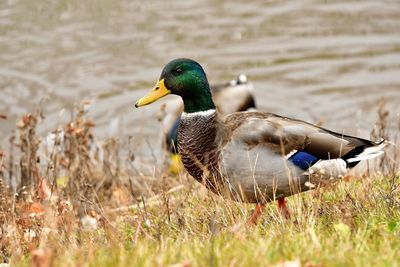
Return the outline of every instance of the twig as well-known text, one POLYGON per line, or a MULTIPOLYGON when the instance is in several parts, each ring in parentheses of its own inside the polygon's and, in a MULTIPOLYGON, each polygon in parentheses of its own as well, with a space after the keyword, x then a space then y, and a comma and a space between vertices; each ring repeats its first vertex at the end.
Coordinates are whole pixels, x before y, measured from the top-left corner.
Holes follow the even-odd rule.
MULTIPOLYGON (((140 209, 144 208, 144 204, 142 203, 138 203, 140 204, 136 204, 128 206, 118 208, 110 210, 106 212, 107 214, 119 212, 125 212, 127 211, 140 209)), ((160 194, 146 200, 146 205, 145 203, 146 208, 157 205, 163 204, 162 198, 162 194, 160 194)), ((173 188, 169 190, 164 194, 166 195, 171 194, 175 192, 179 191, 184 187, 183 185, 179 185, 179 186, 173 188)), ((168 199, 173 201, 173 198, 168 199)))

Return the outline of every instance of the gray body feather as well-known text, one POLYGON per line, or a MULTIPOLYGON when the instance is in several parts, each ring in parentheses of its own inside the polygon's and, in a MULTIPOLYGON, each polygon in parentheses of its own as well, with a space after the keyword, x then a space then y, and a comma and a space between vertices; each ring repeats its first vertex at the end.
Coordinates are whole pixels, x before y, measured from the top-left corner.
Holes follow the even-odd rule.
POLYGON ((261 203, 288 196, 311 189, 321 183, 341 178, 346 172, 351 163, 360 155, 361 159, 379 155, 385 144, 377 144, 367 140, 335 133, 299 120, 295 120, 268 113, 254 112, 242 112, 231 114, 222 119, 214 109, 208 111, 182 115, 182 122, 178 132, 178 146, 184 166, 193 177, 216 193, 235 200, 254 203, 261 203), (299 167, 288 159, 297 151, 304 151, 316 157, 320 160, 305 170, 299 167))

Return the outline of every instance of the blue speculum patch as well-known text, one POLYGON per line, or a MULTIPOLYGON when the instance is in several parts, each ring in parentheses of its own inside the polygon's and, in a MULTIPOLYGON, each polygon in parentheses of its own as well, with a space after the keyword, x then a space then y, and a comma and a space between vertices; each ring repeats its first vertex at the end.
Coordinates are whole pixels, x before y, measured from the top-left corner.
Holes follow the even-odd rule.
POLYGON ((319 161, 319 158, 318 158, 313 155, 303 151, 298 151, 289 158, 290 161, 301 169, 306 170, 313 165, 318 161, 319 161))
POLYGON ((180 123, 181 120, 179 116, 174 123, 172 127, 167 134, 167 142, 172 153, 177 153, 176 149, 177 142, 177 138, 178 130, 180 123))

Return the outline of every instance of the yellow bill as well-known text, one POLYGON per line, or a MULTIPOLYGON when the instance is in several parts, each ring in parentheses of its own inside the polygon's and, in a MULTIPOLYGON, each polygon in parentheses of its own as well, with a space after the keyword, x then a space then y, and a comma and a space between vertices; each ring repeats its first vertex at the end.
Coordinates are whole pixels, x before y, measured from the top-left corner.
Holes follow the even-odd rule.
POLYGON ((145 96, 141 98, 135 103, 135 107, 139 107, 144 106, 150 104, 163 97, 171 93, 171 91, 166 88, 164 83, 164 79, 161 80, 157 82, 157 83, 151 91, 150 93, 149 93, 145 96))

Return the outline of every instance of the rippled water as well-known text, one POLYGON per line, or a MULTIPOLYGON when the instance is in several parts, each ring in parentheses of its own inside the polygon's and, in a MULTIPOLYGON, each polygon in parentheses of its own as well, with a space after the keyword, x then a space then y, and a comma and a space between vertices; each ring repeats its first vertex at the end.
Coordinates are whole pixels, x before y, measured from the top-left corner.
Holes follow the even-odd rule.
POLYGON ((0 135, 6 138, 14 127, 18 117, 35 109, 40 101, 47 117, 39 130, 43 133, 68 119, 70 107, 83 99, 95 100, 88 113, 97 123, 96 130, 99 137, 116 136, 125 137, 129 135, 151 137, 160 133, 155 114, 160 109, 158 104, 135 110, 132 104, 155 83, 165 63, 175 57, 189 57, 197 60, 204 66, 211 83, 227 81, 240 73, 246 73, 256 88, 257 103, 261 109, 314 122, 322 121, 323 125, 337 131, 368 137, 376 119, 379 99, 385 97, 393 122, 399 117, 400 107, 400 1, 294 1, 280 2, 250 1, 124 1, 120 0, 52 1, 9 0, 0 2, 0 114, 7 114, 9 119, 0 121, 0 135), (67 110, 60 116, 61 109, 67 110))

